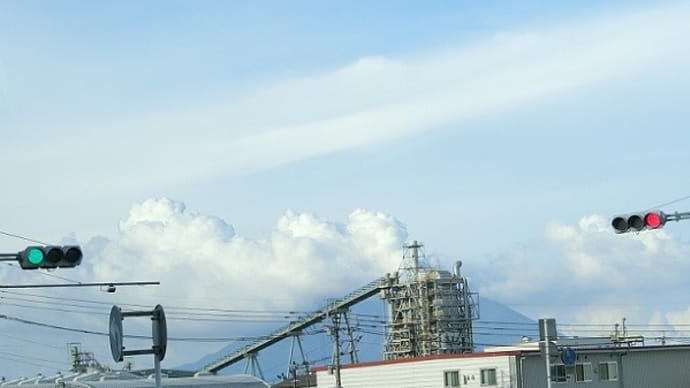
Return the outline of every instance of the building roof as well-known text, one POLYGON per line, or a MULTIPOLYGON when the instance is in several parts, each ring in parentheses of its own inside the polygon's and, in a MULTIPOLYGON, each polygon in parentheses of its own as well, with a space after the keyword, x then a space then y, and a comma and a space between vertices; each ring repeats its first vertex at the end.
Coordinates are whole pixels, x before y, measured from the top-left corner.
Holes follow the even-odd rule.
MULTIPOLYGON (((387 360, 371 361, 352 364, 344 364, 339 367, 343 369, 359 368, 384 365, 411 363, 443 359, 456 359, 485 358, 507 356, 518 356, 522 355, 529 356, 540 356, 539 342, 531 342, 508 346, 491 348, 487 351, 474 353, 452 354, 434 355, 387 360)), ((618 351, 635 352, 657 351, 664 350, 671 351, 686 350, 690 350, 690 345, 657 345, 629 346, 626 344, 618 344, 610 342, 610 338, 608 344, 604 344, 603 342, 595 343, 590 340, 584 341, 578 344, 578 341, 566 341, 557 343, 557 347, 572 347, 580 351, 590 353, 618 351)), ((329 366, 320 366, 312 368, 312 372, 321 372, 329 370, 329 366)))
MULTIPOLYGON (((94 373, 66 376, 38 377, 27 379, 20 379, 3 382, 0 386, 30 386, 34 388, 53 388, 57 387, 72 388, 148 388, 155 387, 155 379, 151 376, 146 378, 127 372, 94 373)), ((192 377, 168 378, 163 377, 162 385, 168 387, 218 388, 267 388, 271 386, 261 379, 248 375, 219 376, 213 375, 199 375, 192 377)))
MULTIPOLYGON (((344 364, 339 367, 344 369, 384 365, 405 363, 445 359, 463 359, 489 357, 519 355, 520 351, 496 351, 491 353, 483 352, 433 355, 386 360, 370 361, 351 364, 344 364)), ((328 366, 320 366, 312 368, 312 371, 316 372, 328 370, 328 366)))

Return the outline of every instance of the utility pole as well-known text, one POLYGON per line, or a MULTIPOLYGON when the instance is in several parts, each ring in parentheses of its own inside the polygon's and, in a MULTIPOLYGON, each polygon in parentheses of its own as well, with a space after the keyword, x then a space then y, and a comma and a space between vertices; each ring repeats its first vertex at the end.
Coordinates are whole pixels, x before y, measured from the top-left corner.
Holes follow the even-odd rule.
POLYGON ((550 351, 550 347, 553 341, 557 339, 556 321, 552 318, 548 318, 546 319, 539 319, 539 324, 540 346, 545 365, 546 385, 547 388, 551 388, 551 382, 552 378, 551 374, 550 351))
POLYGON ((348 352, 350 360, 350 363, 354 364, 358 362, 358 357, 356 345, 356 341, 354 335, 354 331, 350 323, 347 312, 342 315, 344 315, 345 323, 348 337, 349 345, 348 352))
POLYGON ((341 364, 340 357, 340 343, 339 332, 340 316, 340 312, 336 312, 332 317, 333 325, 331 329, 331 333, 333 337, 334 343, 333 359, 335 379, 336 384, 335 388, 342 388, 340 368, 341 364))

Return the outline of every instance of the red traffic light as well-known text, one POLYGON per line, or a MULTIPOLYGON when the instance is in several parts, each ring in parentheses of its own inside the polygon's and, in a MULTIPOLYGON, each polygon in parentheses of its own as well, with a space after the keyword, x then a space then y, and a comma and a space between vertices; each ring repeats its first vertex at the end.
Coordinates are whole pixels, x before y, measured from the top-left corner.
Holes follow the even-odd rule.
POLYGON ((665 221, 663 215, 663 213, 658 212, 650 212, 645 215, 645 223, 647 227, 654 229, 661 227, 664 223, 665 221))
POLYGON ((640 231, 648 229, 657 229, 663 226, 666 221, 666 216, 663 212, 657 211, 647 211, 649 212, 638 213, 627 215, 621 215, 613 218, 611 224, 616 233, 625 233, 631 231, 640 231))

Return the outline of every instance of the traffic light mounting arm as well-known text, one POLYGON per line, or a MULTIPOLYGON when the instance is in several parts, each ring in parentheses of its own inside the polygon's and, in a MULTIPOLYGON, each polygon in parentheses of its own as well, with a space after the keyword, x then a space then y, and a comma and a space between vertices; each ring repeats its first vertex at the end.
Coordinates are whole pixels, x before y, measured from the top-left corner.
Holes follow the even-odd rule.
POLYGON ((690 212, 676 212, 672 214, 665 214, 665 221, 677 221, 683 220, 690 219, 690 212))
POLYGON ((0 253, 0 261, 17 261, 18 259, 18 254, 16 253, 0 253))

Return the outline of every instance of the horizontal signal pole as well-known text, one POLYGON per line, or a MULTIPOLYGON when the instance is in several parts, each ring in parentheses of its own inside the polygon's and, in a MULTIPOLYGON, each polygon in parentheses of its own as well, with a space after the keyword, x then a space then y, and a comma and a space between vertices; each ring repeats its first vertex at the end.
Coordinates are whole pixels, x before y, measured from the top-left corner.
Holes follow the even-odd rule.
POLYGON ((672 214, 664 214, 666 219, 666 221, 678 221, 683 220, 690 219, 690 212, 676 212, 672 214))
POLYGON ((33 288, 53 288, 76 287, 94 287, 98 286, 103 287, 126 286, 137 286, 156 285, 160 285, 160 282, 155 282, 125 282, 81 283, 52 284, 35 284, 13 285, 0 285, 0 289, 10 289, 33 288))

